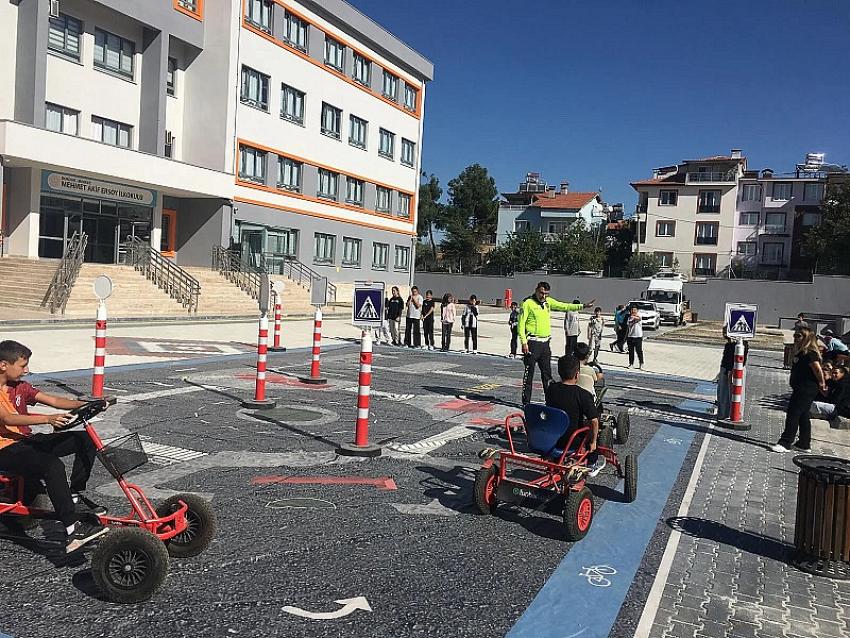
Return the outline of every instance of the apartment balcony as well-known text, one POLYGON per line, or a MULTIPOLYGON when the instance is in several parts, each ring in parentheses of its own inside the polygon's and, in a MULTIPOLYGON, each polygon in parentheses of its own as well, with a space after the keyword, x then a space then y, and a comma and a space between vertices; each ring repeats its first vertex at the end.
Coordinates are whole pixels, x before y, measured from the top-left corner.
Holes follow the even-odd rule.
POLYGON ((737 179, 737 174, 733 171, 727 171, 723 172, 708 172, 686 173, 686 183, 692 184, 713 183, 734 183, 737 179))
POLYGON ((643 205, 639 204, 635 206, 635 214, 638 215, 643 215, 647 213, 648 205, 644 204, 643 205))

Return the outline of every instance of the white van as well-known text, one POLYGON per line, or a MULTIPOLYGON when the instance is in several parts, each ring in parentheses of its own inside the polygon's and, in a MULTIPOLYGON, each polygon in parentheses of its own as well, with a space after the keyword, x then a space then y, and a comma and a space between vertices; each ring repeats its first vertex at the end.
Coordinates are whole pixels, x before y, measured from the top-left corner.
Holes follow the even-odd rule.
POLYGON ((685 324, 684 312, 688 304, 683 293, 684 282, 680 279, 668 278, 655 278, 649 281, 648 289, 641 295, 644 300, 655 302, 662 321, 672 321, 674 325, 685 324))

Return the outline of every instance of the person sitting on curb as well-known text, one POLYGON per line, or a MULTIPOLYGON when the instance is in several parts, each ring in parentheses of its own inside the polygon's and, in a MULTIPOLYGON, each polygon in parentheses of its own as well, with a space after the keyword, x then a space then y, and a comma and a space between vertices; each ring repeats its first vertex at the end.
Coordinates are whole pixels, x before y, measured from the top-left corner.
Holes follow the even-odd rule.
POLYGON ((850 417, 850 383, 850 379, 847 375, 848 369, 843 366, 834 366, 829 372, 824 366, 824 375, 827 379, 827 391, 825 396, 817 397, 824 400, 816 400, 812 403, 811 416, 831 419, 837 416, 850 417))
POLYGON ((589 466, 589 476, 596 476, 605 466, 606 462, 604 457, 597 452, 597 441, 599 429, 599 414, 595 405, 593 396, 578 385, 579 381, 580 362, 574 355, 565 355, 558 360, 558 372, 561 379, 561 383, 551 383, 546 390, 546 405, 555 408, 562 410, 568 415, 570 426, 567 431, 561 437, 556 445, 560 448, 566 446, 573 431, 586 425, 590 425, 590 435, 588 445, 589 453, 587 459, 589 466))

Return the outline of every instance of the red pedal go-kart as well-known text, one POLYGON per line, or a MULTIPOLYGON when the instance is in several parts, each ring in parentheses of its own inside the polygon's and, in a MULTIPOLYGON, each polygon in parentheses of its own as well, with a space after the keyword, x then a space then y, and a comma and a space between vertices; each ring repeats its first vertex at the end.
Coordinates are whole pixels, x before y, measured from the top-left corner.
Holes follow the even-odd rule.
MULTIPOLYGON (((70 412, 77 418, 66 427, 84 424, 85 431, 94 443, 99 458, 118 483, 130 504, 130 513, 125 517, 103 515, 97 516, 101 524, 109 527, 110 531, 98 540, 91 558, 91 570, 93 579, 105 598, 112 602, 133 603, 149 599, 164 582, 169 568, 169 557, 182 558, 196 556, 207 548, 215 534, 216 517, 208 502, 197 495, 183 494, 170 497, 156 509, 146 497, 140 487, 126 481, 123 474, 146 463, 147 457, 136 432, 104 444, 89 421, 106 408, 106 401, 93 401, 70 412)), ((53 511, 24 504, 25 484, 22 476, 0 473, 0 517, 4 522, 25 529, 37 518, 56 518, 53 511)))
MULTIPOLYGON (((482 514, 492 514, 500 501, 530 508, 541 509, 558 496, 564 497, 563 516, 568 541, 579 541, 586 535, 592 523, 594 512, 593 495, 585 484, 589 470, 587 462, 590 428, 585 426, 577 428, 570 434, 566 447, 560 448, 556 444, 570 429, 569 417, 561 410, 538 404, 527 404, 523 412, 506 416, 505 428, 510 450, 486 450, 481 454, 485 459, 475 478, 474 495, 477 508, 482 514), (518 452, 515 446, 513 430, 525 430, 529 453, 518 452)), ((621 465, 616 453, 610 445, 605 445, 598 439, 597 450, 624 480, 624 494, 626 503, 634 501, 637 495, 637 460, 634 455, 628 454, 621 465)))

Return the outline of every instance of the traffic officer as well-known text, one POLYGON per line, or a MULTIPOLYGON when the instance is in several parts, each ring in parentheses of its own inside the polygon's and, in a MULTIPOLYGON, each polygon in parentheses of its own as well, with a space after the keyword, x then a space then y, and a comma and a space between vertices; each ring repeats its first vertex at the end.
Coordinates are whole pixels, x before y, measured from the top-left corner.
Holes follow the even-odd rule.
POLYGON ((525 369, 523 380, 522 402, 523 406, 531 401, 534 369, 535 363, 539 367, 542 381, 545 391, 552 379, 551 364, 551 319, 550 314, 551 310, 564 311, 574 311, 591 307, 595 304, 595 299, 587 303, 565 303, 550 297, 550 283, 543 281, 538 283, 534 294, 524 299, 521 306, 518 333, 521 344, 525 369))

